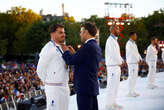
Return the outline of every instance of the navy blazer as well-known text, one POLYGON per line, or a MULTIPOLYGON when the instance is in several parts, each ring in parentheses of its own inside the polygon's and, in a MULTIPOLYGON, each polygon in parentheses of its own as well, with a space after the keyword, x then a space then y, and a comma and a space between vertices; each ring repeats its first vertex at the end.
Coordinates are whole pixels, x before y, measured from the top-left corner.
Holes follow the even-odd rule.
POLYGON ((96 41, 96 40, 92 39, 94 40, 89 40, 87 43, 83 44, 81 48, 74 54, 72 54, 68 51, 65 51, 63 54, 63 58, 65 61, 67 65, 74 65, 75 69, 74 74, 74 80, 75 92, 80 95, 88 95, 95 96, 99 94, 99 89, 98 85, 97 76, 99 65, 99 63, 101 59, 101 49, 98 45, 96 41))

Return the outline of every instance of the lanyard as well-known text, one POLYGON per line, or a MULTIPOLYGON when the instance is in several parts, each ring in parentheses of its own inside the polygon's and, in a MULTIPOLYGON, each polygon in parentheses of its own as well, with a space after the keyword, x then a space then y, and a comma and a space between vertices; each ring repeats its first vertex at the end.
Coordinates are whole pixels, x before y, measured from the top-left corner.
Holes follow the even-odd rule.
POLYGON ((136 42, 130 39, 129 38, 130 42, 131 42, 135 44, 136 44, 136 42))
POLYGON ((57 46, 55 42, 51 39, 51 41, 56 48, 58 49, 61 54, 63 54, 63 53, 59 46, 57 46))
MULTIPOLYGON (((51 41, 56 48, 58 49, 61 54, 63 54, 63 53, 59 46, 57 46, 55 42, 51 39, 51 41)), ((68 69, 70 67, 66 64, 65 63, 65 68, 68 69)))
POLYGON ((110 36, 115 40, 119 39, 117 38, 119 37, 115 37, 115 36, 111 34, 110 36))

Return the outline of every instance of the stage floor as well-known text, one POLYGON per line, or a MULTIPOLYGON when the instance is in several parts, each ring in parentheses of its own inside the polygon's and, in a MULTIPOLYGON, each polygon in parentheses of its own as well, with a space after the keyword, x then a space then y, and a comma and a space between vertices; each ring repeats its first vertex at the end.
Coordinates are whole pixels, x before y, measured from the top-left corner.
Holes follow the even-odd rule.
MULTIPOLYGON (((136 92, 140 94, 140 96, 135 98, 127 97, 128 90, 127 87, 128 82, 127 81, 123 81, 120 83, 120 87, 117 99, 117 103, 123 106, 124 108, 121 110, 164 110, 164 72, 161 72, 156 74, 156 79, 155 84, 159 87, 155 89, 148 89, 147 86, 147 79, 145 78, 138 78, 136 88, 136 92)), ((99 110, 106 110, 105 107, 104 103, 105 91, 107 89, 100 89, 100 95, 98 96, 99 110)), ((70 97, 70 101, 69 110, 77 110, 76 95, 74 95, 70 97)))

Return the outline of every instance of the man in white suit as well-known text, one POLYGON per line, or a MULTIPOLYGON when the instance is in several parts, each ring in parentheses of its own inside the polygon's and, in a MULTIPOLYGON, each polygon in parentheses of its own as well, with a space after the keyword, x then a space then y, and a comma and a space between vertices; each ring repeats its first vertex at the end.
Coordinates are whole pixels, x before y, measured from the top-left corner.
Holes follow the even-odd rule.
POLYGON ((62 57, 62 50, 60 44, 63 44, 65 40, 65 35, 64 28, 62 25, 56 24, 52 24, 49 29, 51 38, 51 42, 50 40, 42 49, 40 53, 40 58, 38 62, 37 69, 37 73, 40 79, 41 79, 45 86, 45 90, 47 103, 47 110, 68 110, 69 98, 69 92, 70 94, 68 83, 69 77, 69 73, 64 61, 62 57))
POLYGON ((164 47, 162 50, 162 59, 164 63, 164 47))
POLYGON ((158 49, 157 51, 158 39, 155 37, 154 36, 151 40, 151 44, 148 46, 147 51, 146 57, 146 61, 149 67, 148 80, 148 88, 153 89, 157 87, 158 86, 154 85, 155 78, 156 68, 157 59, 158 49))
POLYGON ((105 101, 106 105, 106 108, 110 110, 116 110, 122 108, 122 106, 121 106, 116 103, 116 99, 120 83, 120 79, 121 71, 120 67, 124 64, 125 64, 124 60, 122 58, 120 53, 120 49, 119 45, 117 41, 120 31, 118 26, 116 25, 112 25, 110 28, 111 35, 108 38, 106 43, 105 52, 105 61, 107 68, 107 82, 106 97, 105 101))
POLYGON ((136 42, 137 36, 135 32, 130 32, 129 37, 130 35, 130 38, 126 44, 126 60, 128 67, 128 85, 129 91, 128 96, 133 97, 139 96, 139 94, 135 92, 136 81, 138 76, 138 65, 142 60, 142 59, 138 51, 138 50, 135 40, 136 42))

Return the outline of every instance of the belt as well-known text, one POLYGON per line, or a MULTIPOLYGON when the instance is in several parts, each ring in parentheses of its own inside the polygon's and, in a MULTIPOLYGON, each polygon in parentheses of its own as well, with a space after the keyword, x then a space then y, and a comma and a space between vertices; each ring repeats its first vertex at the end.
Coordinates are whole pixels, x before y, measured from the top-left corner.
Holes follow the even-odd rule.
POLYGON ((61 83, 49 83, 45 82, 45 85, 52 86, 67 86, 67 84, 61 83))
POLYGON ((129 64, 139 64, 137 63, 126 63, 129 64))
POLYGON ((114 65, 107 65, 107 67, 111 67, 118 66, 122 66, 118 64, 114 65))

